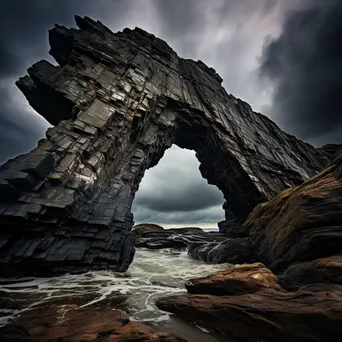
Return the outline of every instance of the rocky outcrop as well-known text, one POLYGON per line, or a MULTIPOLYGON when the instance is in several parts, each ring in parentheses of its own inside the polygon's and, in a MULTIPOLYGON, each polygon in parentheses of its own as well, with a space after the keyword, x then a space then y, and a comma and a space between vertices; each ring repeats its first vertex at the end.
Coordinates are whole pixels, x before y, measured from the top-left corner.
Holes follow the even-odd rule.
POLYGON ((162 298, 157 301, 157 306, 163 310, 172 312, 192 322, 225 335, 227 340, 240 341, 294 342, 313 341, 339 341, 342 333, 342 286, 329 284, 318 284, 314 286, 301 287, 295 292, 288 292, 281 288, 275 275, 261 263, 249 265, 238 265, 227 270, 218 272, 205 278, 191 280, 186 284, 189 294, 162 298))
POLYGON ((177 228, 165 229, 160 226, 152 224, 142 224, 134 227, 130 235, 133 242, 136 247, 142 247, 150 249, 161 249, 166 248, 181 249, 188 248, 191 246, 208 242, 217 242, 226 240, 225 236, 221 234, 212 232, 210 233, 204 232, 201 228, 191 227, 177 228))
POLYGON ((283 286, 288 289, 292 290, 296 290, 301 287, 305 285, 316 284, 320 284, 324 283, 331 284, 333 283, 342 285, 342 255, 337 255, 324 258, 316 259, 311 261, 296 263, 287 268, 284 273, 280 275, 280 280, 283 286))
POLYGON ((160 332, 149 326, 134 322, 130 322, 119 310, 88 308, 80 308, 74 305, 64 305, 51 308, 28 311, 4 327, 0 329, 0 340, 4 342, 47 342, 56 341, 79 342, 91 341, 102 342, 127 342, 131 341, 142 342, 147 341, 164 342, 186 342, 186 341, 168 333, 160 332))
POLYGON ((226 335, 228 340, 239 341, 246 341, 289 342, 320 341, 339 342, 342 334, 342 292, 335 289, 329 291, 324 287, 321 291, 318 287, 315 292, 305 290, 294 292, 285 292, 269 289, 250 294, 231 296, 195 295, 197 294, 188 295, 172 296, 158 300, 157 305, 163 310, 170 311, 197 324, 226 335))
POLYGON ((188 294, 160 299, 157 304, 161 309, 169 311, 202 325, 225 334, 230 338, 243 341, 340 341, 342 334, 342 246, 342 153, 336 155, 328 167, 318 174, 297 187, 288 189, 282 192, 272 200, 256 207, 247 220, 244 228, 248 230, 252 245, 258 256, 273 270, 277 272, 280 286, 271 272, 260 265, 245 265, 221 272, 208 277, 187 282, 188 294), (263 275, 259 273, 259 266, 263 271, 263 275), (257 274, 252 270, 256 268, 257 274))
POLYGON ((248 104, 226 93, 221 85, 222 79, 213 69, 200 62, 180 58, 165 42, 138 28, 133 30, 127 29, 114 34, 105 26, 88 18, 75 17, 79 29, 58 26, 49 31, 50 53, 60 66, 55 66, 46 61, 40 61, 28 69, 29 75, 20 79, 17 84, 35 110, 55 126, 47 131, 46 136, 33 151, 9 161, 0 168, 0 271, 2 275, 41 274, 70 271, 77 272, 91 269, 110 268, 116 271, 126 271, 134 255, 134 248, 128 237, 133 221, 131 205, 145 170, 157 164, 166 149, 175 144, 183 148, 195 150, 203 177, 222 191, 228 204, 225 208, 227 220, 242 223, 256 205, 272 198, 284 188, 300 184, 321 169, 327 160, 325 153, 281 131, 277 125, 263 115, 253 112, 248 104))
POLYGON ((133 243, 134 243, 139 239, 145 237, 145 235, 151 232, 164 232, 165 230, 164 228, 156 224, 151 224, 145 223, 143 224, 135 225, 130 233, 130 236, 133 243))
POLYGON ((238 265, 215 273, 203 278, 198 278, 187 281, 185 285, 189 294, 210 294, 218 296, 229 295, 239 295, 247 293, 253 293, 265 289, 271 289, 280 290, 281 288, 275 275, 261 263, 253 263, 255 264, 238 265))
POLYGON ((142 247, 150 249, 156 249, 169 248, 178 249, 191 248, 191 249, 195 246, 213 242, 216 243, 227 239, 224 235, 220 234, 210 233, 199 233, 195 234, 178 232, 150 232, 147 237, 138 239, 135 243, 135 247, 142 247))
POLYGON ((327 144, 323 146, 319 149, 322 151, 325 153, 326 153, 327 157, 330 159, 336 155, 341 149, 342 151, 342 145, 340 144, 327 144))
POLYGON ((251 242, 263 262, 278 273, 296 262, 303 262, 342 254, 342 154, 338 154, 327 168, 298 187, 285 190, 269 202, 261 204, 255 208, 246 222, 246 227, 249 231, 251 242))
POLYGON ((192 244, 189 249, 188 254, 191 258, 215 264, 227 263, 232 264, 248 263, 256 261, 257 258, 253 250, 248 238, 240 238, 230 239, 224 238, 223 241, 213 242, 207 242, 192 244))

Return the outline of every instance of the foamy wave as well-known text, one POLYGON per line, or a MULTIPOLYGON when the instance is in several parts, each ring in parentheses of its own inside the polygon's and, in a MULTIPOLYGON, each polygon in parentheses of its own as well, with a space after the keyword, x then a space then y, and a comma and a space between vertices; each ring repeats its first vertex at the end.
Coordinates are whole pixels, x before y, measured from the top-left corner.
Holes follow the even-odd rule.
POLYGON ((160 321, 168 319, 169 315, 154 306, 156 298, 170 294, 185 292, 184 284, 186 280, 197 277, 206 275, 229 266, 227 265, 211 265, 187 258, 187 251, 158 250, 152 251, 138 248, 134 261, 126 273, 118 273, 107 271, 90 272, 77 275, 66 275, 50 278, 23 278, 14 280, 0 279, 0 290, 2 294, 0 302, 0 325, 4 325, 24 311, 34 308, 60 304, 67 304, 74 303, 84 307, 89 306, 96 306, 117 307, 129 315, 132 321, 160 321))

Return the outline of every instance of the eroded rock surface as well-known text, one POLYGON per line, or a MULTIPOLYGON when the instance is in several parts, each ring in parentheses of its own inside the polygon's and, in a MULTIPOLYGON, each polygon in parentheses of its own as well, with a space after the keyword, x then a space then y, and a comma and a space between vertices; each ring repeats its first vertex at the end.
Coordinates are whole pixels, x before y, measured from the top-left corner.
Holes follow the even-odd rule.
POLYGON ((234 296, 218 296, 203 294, 193 294, 172 296, 158 300, 157 305, 163 310, 169 311, 205 327, 224 334, 235 341, 250 341, 281 342, 326 341, 337 342, 341 340, 342 332, 342 294, 341 289, 323 287, 322 289, 316 288, 316 293, 305 289, 293 293, 267 289, 250 294, 245 294, 234 296))
POLYGON ((229 295, 235 295, 247 293, 253 293, 265 289, 271 289, 280 290, 281 288, 275 275, 261 263, 253 263, 255 264, 237 265, 226 270, 220 271, 203 278, 198 278, 188 281, 185 285, 189 293, 194 294, 210 294, 218 296, 229 295))
POLYGON ((238 238, 230 239, 224 238, 223 241, 213 242, 207 242, 192 244, 189 249, 188 253, 191 258, 215 264, 226 263, 234 264, 247 263, 253 262, 257 260, 256 254, 254 252, 248 238, 238 238))
POLYGON ((50 308, 29 311, 23 314, 12 322, 0 329, 0 340, 4 342, 19 342, 23 341, 38 342, 64 341, 71 342, 83 342, 87 341, 106 342, 127 342, 131 341, 142 342, 147 341, 164 342, 186 342, 185 340, 164 332, 159 332, 149 326, 135 322, 131 322, 125 317, 121 311, 112 309, 80 308, 74 305, 63 305, 50 308))
POLYGON ((186 283, 188 294, 165 297, 157 300, 157 306, 163 310, 171 312, 192 322, 225 335, 227 340, 240 341, 290 342, 315 341, 339 341, 342 335, 342 285, 327 283, 319 283, 300 287, 294 292, 288 292, 280 286, 277 277, 261 263, 246 265, 237 265, 229 269, 217 272, 209 276, 191 280, 186 283))
POLYGON ((326 169, 305 182, 301 186, 285 190, 269 202, 261 204, 255 208, 247 220, 246 224, 253 247, 258 253, 262 261, 273 270, 279 272, 296 262, 303 262, 342 254, 342 154, 338 154, 326 169))
POLYGON ((296 290, 304 285, 319 284, 325 283, 330 284, 334 283, 342 285, 342 255, 337 255, 324 258, 315 259, 311 261, 303 262, 296 263, 287 268, 284 273, 279 276, 284 287, 292 290, 296 290))
POLYGON ((164 232, 165 230, 164 228, 156 224, 151 224, 145 223, 143 224, 135 225, 130 233, 131 240, 135 243, 138 239, 142 238, 147 234, 151 232, 164 232))
POLYGON ((136 247, 142 247, 150 249, 161 249, 165 248, 182 249, 198 244, 202 244, 206 242, 217 242, 226 240, 226 238, 223 234, 217 233, 208 233, 199 228, 191 227, 164 229, 160 226, 152 224, 142 224, 134 227, 130 235, 133 242, 136 247))
POLYGON ((240 341, 340 341, 342 334, 342 210, 342 153, 336 155, 328 167, 299 186, 282 192, 272 200, 256 207, 247 220, 245 227, 249 232, 250 239, 254 249, 266 264, 279 275, 277 283, 275 275, 260 264, 239 266, 204 278, 191 280, 187 285, 189 294, 160 299, 157 304, 161 309, 169 311, 202 325, 225 334, 230 338, 240 341), (261 282, 255 283, 254 268, 262 267, 265 277, 257 277, 261 282))
POLYGON ((58 26, 49 31, 50 53, 60 65, 55 66, 46 61, 37 62, 28 71, 29 75, 20 79, 17 84, 35 110, 55 126, 47 131, 46 136, 33 151, 9 161, 0 168, 0 270, 3 275, 42 274, 67 271, 78 272, 91 269, 108 268, 118 271, 126 270, 133 258, 134 248, 127 237, 132 226, 131 204, 146 169, 157 164, 166 149, 174 143, 183 148, 195 150, 203 177, 222 191, 227 202, 225 208, 227 220, 241 224, 257 204, 270 199, 286 187, 300 184, 323 167, 328 159, 325 153, 281 131, 277 125, 266 117, 253 111, 248 104, 228 94, 221 85, 222 79, 213 69, 200 62, 180 58, 165 42, 138 28, 133 30, 127 29, 114 34, 105 26, 88 18, 75 17, 79 29, 58 26))

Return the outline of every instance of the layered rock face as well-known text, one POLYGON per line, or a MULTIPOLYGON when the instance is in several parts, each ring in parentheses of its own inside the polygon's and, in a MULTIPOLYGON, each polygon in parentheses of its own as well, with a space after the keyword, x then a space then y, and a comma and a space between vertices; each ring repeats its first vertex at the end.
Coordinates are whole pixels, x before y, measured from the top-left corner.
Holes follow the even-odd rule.
POLYGON ((163 41, 139 29, 113 33, 103 25, 88 18, 75 17, 79 30, 57 26, 49 32, 50 52, 60 66, 54 66, 46 61, 39 61, 28 70, 29 75, 20 79, 17 84, 33 107, 54 126, 47 131, 46 136, 33 151, 9 161, 0 168, 0 270, 3 275, 44 273, 87 270, 93 268, 111 268, 117 271, 126 271, 134 255, 134 248, 127 237, 132 225, 131 203, 146 169, 157 164, 166 149, 174 143, 183 148, 195 150, 203 177, 221 189, 227 202, 225 208, 227 222, 220 224, 231 235, 237 234, 240 225, 256 205, 272 198, 282 189, 299 184, 322 168, 327 159, 327 153, 302 142, 283 132, 269 119, 253 111, 248 104, 226 93, 221 84, 222 80, 217 73, 202 62, 182 59, 163 41))
POLYGON ((305 182, 300 186, 283 191, 271 201, 258 205, 248 218, 245 225, 249 232, 251 242, 254 249, 265 264, 278 273, 283 271, 295 262, 305 262, 342 254, 342 154, 337 154, 329 166, 320 173, 305 182))

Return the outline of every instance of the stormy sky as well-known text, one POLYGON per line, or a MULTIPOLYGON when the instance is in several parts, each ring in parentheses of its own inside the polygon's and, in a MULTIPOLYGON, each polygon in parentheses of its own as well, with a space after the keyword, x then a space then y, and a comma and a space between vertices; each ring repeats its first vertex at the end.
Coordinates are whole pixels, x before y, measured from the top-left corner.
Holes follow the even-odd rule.
MULTIPOLYGON (((32 110, 14 83, 32 63, 44 58, 50 61, 47 32, 56 23, 67 26, 74 26, 74 15, 88 16, 101 21, 114 31, 138 26, 165 40, 183 57, 202 61, 215 68, 224 79, 223 84, 227 91, 249 102, 256 111, 261 111, 272 119, 284 130, 315 145, 320 145, 331 142, 341 143, 342 124, 340 95, 342 79, 342 2, 338 0, 114 0, 12 0, 0 2, 0 164, 11 157, 35 147, 38 139, 44 136, 48 123, 32 110)), ((186 225, 215 226, 217 222, 223 219, 222 195, 216 188, 207 184, 198 171, 199 164, 193 152, 172 147, 158 165, 146 173, 134 203, 135 221, 159 223, 165 226, 182 226, 186 225)))

